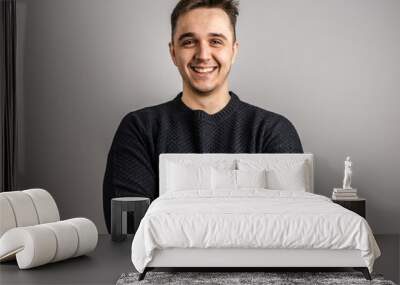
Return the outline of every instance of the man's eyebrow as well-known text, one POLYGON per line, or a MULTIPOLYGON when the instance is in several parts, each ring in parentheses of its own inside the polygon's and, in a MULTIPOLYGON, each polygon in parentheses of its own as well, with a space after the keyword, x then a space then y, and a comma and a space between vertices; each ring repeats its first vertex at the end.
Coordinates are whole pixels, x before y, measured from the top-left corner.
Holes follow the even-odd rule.
POLYGON ((228 40, 226 36, 224 34, 220 33, 210 33, 209 36, 215 37, 219 37, 224 39, 227 40, 228 40))
MULTIPOLYGON (((186 33, 185 33, 179 36, 178 41, 180 41, 185 38, 188 37, 194 37, 195 35, 194 33, 190 32, 186 33)), ((220 33, 209 33, 208 35, 212 37, 219 37, 224 39, 227 40, 227 38, 224 34, 220 33)))
POLYGON ((194 37, 194 33, 188 32, 189 33, 185 33, 180 36, 179 35, 178 41, 180 41, 185 38, 188 37, 194 37))

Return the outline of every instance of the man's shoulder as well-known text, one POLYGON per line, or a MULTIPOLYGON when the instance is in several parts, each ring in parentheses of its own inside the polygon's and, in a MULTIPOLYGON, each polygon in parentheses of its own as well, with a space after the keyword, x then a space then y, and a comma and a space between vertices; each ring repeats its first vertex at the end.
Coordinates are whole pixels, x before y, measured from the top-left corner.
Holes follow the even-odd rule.
POLYGON ((263 122, 267 121, 274 122, 284 121, 289 120, 284 116, 282 115, 277 113, 251 104, 243 101, 241 101, 241 107, 239 108, 239 112, 242 112, 249 115, 254 119, 258 120, 262 120, 263 122))
POLYGON ((246 112, 252 114, 250 122, 258 128, 262 129, 268 139, 263 152, 280 153, 302 153, 303 151, 300 139, 295 127, 289 119, 282 115, 244 102, 243 101, 242 110, 251 110, 246 112))
POLYGON ((295 126, 287 117, 283 115, 251 104, 246 102, 241 101, 242 106, 238 109, 245 114, 245 121, 250 122, 254 126, 264 129, 269 133, 295 132, 296 130, 295 126))
POLYGON ((128 113, 124 116, 123 121, 130 121, 130 122, 139 120, 140 121, 147 121, 158 120, 159 118, 171 113, 171 109, 173 108, 173 103, 174 99, 155 105, 148 106, 132 111, 128 113))
POLYGON ((169 101, 162 103, 141 108, 130 112, 124 115, 121 121, 120 125, 120 129, 124 129, 133 127, 141 129, 146 130, 157 124, 158 121, 172 113, 171 111, 173 100, 169 100, 169 101))
POLYGON ((173 100, 169 100, 169 101, 155 105, 147 106, 130 112, 125 116, 130 117, 144 117, 142 118, 158 116, 159 115, 169 111, 171 109, 173 100))

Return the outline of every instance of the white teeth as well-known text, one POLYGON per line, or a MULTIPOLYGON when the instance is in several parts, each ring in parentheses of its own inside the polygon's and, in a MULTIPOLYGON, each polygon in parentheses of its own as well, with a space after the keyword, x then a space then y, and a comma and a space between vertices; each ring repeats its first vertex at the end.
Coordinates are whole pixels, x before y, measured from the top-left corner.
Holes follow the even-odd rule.
POLYGON ((212 67, 208 68, 204 68, 194 67, 193 68, 196 72, 203 73, 207 73, 212 71, 215 69, 212 67))

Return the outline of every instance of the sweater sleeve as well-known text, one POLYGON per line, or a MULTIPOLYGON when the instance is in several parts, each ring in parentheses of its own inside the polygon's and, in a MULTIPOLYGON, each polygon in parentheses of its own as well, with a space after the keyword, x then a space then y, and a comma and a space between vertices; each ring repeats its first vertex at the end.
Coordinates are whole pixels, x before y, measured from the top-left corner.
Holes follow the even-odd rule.
POLYGON ((111 199, 115 197, 129 196, 146 197, 153 199, 156 191, 156 178, 149 153, 146 147, 146 138, 139 121, 133 112, 124 117, 119 126, 115 135, 108 155, 106 169, 103 184, 103 207, 106 225, 109 233, 111 230, 111 199))
POLYGON ((279 115, 278 119, 274 126, 270 135, 266 140, 266 142, 264 145, 264 153, 303 153, 302 145, 298 134, 294 126, 289 120, 284 117, 279 115))

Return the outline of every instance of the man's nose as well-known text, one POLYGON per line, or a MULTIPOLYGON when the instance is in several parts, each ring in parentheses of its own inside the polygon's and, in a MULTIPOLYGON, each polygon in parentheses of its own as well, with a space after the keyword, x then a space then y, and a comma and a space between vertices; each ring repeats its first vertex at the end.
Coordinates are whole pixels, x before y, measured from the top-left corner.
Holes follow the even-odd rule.
POLYGON ((209 43, 201 42, 200 42, 198 46, 197 52, 196 54, 196 58, 200 60, 206 60, 210 59, 211 55, 211 50, 208 44, 209 43))

